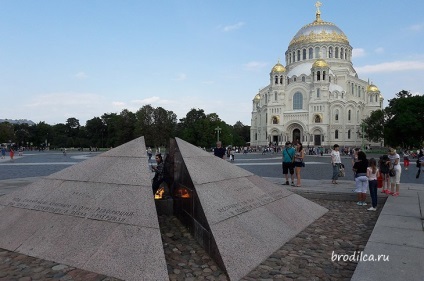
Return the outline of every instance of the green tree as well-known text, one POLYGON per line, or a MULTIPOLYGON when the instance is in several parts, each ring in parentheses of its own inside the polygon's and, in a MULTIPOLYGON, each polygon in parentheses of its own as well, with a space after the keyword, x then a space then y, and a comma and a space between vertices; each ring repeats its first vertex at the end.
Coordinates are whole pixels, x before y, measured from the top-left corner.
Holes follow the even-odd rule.
POLYGON ((16 140, 15 135, 14 128, 12 124, 8 122, 4 122, 0 123, 0 143, 5 143, 11 141, 11 142, 15 142, 16 140))
POLYGON ((90 146, 97 147, 104 147, 104 135, 106 131, 107 127, 106 126, 103 122, 101 118, 97 117, 95 117, 91 119, 86 121, 85 129, 86 133, 86 137, 88 141, 88 145, 90 146))
POLYGON ((146 146, 150 147, 154 147, 155 145, 154 140, 155 142, 155 128, 153 127, 154 121, 154 111, 155 109, 149 104, 142 107, 135 113, 136 117, 135 136, 139 137, 140 136, 144 136, 146 144, 146 146))
POLYGON ((403 90, 397 94, 395 98, 389 100, 389 104, 385 111, 387 115, 387 120, 385 123, 384 129, 386 144, 392 146, 400 146, 406 148, 416 147, 422 145, 424 138, 424 96, 413 96, 407 91, 403 90))
POLYGON ((364 132, 367 137, 367 139, 373 142, 380 142, 384 140, 384 126, 387 118, 384 110, 376 110, 371 113, 371 115, 363 120, 363 124, 360 126, 364 126, 364 132))

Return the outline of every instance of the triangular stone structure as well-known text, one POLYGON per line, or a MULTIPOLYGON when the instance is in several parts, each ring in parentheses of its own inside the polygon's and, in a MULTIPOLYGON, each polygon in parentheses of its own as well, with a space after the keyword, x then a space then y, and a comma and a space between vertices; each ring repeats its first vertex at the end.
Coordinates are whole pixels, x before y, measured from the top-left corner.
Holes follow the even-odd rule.
POLYGON ((175 169, 174 185, 177 193, 183 194, 182 189, 187 196, 174 199, 176 215, 182 218, 192 231, 197 239, 223 268, 231 280, 239 280, 259 265, 263 261, 306 227, 328 211, 321 206, 249 172, 211 154, 180 139, 176 138, 175 143, 171 142, 171 153, 173 153, 175 169))
POLYGON ((169 280, 152 190, 144 139, 140 137, 132 141, 44 178, 18 191, 0 198, 0 248, 60 263, 126 280, 169 280))

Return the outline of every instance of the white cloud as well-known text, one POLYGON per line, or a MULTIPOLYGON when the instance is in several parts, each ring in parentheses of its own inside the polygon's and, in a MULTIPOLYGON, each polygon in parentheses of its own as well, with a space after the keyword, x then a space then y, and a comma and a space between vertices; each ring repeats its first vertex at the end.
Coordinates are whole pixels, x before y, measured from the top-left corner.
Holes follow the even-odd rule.
POLYGON ((357 72, 362 73, 372 73, 395 72, 401 71, 420 70, 424 70, 424 61, 396 61, 392 62, 388 62, 372 65, 368 65, 360 67, 356 67, 357 72))
POLYGON ((183 81, 187 79, 187 75, 184 73, 178 73, 176 77, 171 80, 176 81, 183 81))
POLYGON ((88 78, 88 75, 84 72, 78 72, 79 73, 75 74, 74 78, 75 76, 76 79, 83 80, 88 78))
POLYGON ((223 27, 223 31, 226 32, 227 32, 239 29, 246 24, 243 22, 238 22, 238 23, 231 25, 230 25, 223 27))
POLYGON ((409 28, 408 29, 412 31, 419 32, 423 30, 424 28, 424 24, 416 24, 409 26, 409 28))
POLYGON ((260 70, 267 66, 268 64, 264 62, 253 61, 246 64, 244 64, 244 68, 250 71, 255 70, 260 70))
POLYGON ((366 55, 365 50, 361 48, 354 48, 352 51, 352 57, 355 58, 362 57, 366 55))
POLYGON ((376 48, 374 51, 375 53, 380 54, 384 53, 384 51, 385 51, 383 47, 378 47, 380 48, 376 48))

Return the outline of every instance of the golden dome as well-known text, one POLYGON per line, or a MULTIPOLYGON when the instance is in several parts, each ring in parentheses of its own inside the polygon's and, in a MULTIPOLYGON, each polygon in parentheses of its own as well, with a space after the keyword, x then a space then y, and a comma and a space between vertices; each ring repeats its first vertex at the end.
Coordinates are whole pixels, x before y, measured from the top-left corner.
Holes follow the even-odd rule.
POLYGON ((370 84, 369 86, 368 84, 367 91, 368 92, 380 92, 377 86, 376 86, 372 84, 370 84))
POLYGON ((329 42, 338 43, 349 44, 348 38, 343 32, 343 31, 334 24, 330 22, 323 21, 320 17, 320 12, 318 8, 315 21, 304 26, 299 30, 290 42, 289 47, 295 44, 302 44, 322 42, 329 42))
POLYGON ((328 65, 326 61, 322 59, 317 59, 319 60, 316 60, 312 66, 313 67, 328 67, 328 65))
POLYGON ((257 94, 254 99, 257 101, 261 100, 260 99, 260 94, 257 94))
POLYGON ((278 63, 273 67, 271 72, 285 72, 286 70, 284 66, 278 61, 278 63))

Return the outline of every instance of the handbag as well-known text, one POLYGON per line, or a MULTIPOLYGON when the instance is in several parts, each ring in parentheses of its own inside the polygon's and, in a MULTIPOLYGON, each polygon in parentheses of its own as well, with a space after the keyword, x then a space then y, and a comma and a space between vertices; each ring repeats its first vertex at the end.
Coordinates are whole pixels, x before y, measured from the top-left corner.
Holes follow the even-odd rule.
POLYGON ((389 176, 391 177, 395 177, 396 175, 396 170, 393 168, 389 170, 389 176))
POLYGON ((345 171, 344 167, 341 166, 339 170, 338 178, 339 177, 344 177, 345 175, 345 171))

